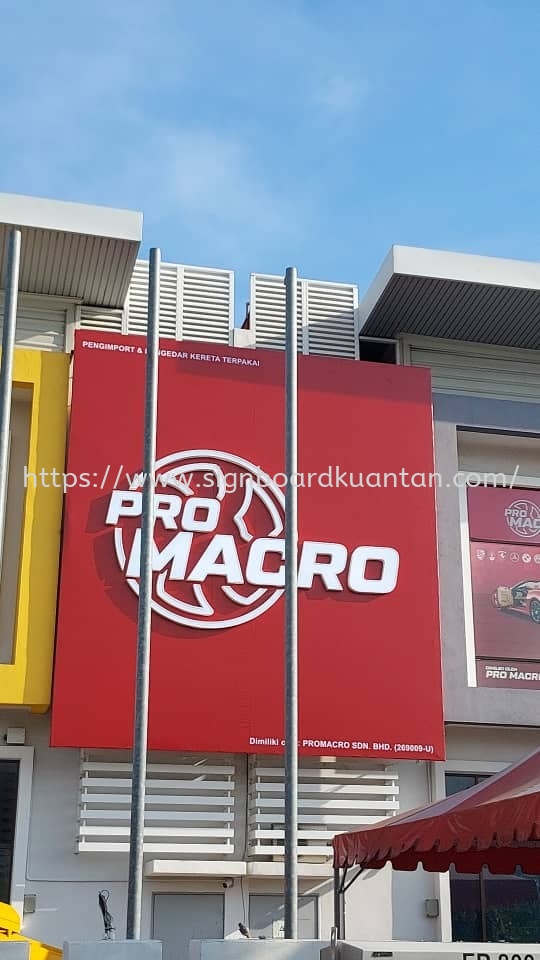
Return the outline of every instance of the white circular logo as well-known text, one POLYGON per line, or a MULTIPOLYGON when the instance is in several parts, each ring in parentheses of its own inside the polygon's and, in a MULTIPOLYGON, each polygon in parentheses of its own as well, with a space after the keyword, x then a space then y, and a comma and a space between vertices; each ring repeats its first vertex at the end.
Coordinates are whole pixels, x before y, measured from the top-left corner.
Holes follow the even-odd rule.
POLYGON ((530 500, 522 499, 512 502, 505 510, 505 517, 507 525, 512 532, 523 538, 531 538, 536 536, 540 536, 540 507, 530 500))
MULTIPOLYGON (((284 494, 274 480, 250 462, 233 454, 212 450, 190 450, 173 454, 157 461, 154 480, 154 538, 151 606, 154 612, 174 623, 201 629, 221 629, 240 625, 258 617, 276 603, 284 590, 275 586, 278 581, 277 570, 283 562, 284 494), (249 581, 249 550, 257 543, 264 543, 264 562, 259 556, 258 579, 249 581)), ((106 523, 114 525, 114 542, 117 561, 132 591, 139 595, 140 552, 143 475, 134 475, 126 491, 113 490, 106 523)))

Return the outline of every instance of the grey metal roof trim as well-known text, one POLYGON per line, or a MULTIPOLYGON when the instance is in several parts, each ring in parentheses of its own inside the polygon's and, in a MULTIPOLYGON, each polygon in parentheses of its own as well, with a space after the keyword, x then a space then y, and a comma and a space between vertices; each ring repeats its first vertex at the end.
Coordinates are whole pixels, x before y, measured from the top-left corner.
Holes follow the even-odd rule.
POLYGON ((540 348, 540 263, 501 259, 415 248, 395 246, 387 256, 377 276, 359 305, 361 336, 394 337, 406 334, 530 349, 540 348))
POLYGON ((6 249, 9 231, 13 227, 20 227, 22 236, 21 255, 20 289, 22 293, 68 298, 96 306, 118 308, 123 306, 142 238, 142 214, 124 210, 7 194, 0 194, 0 288, 5 286, 6 249))

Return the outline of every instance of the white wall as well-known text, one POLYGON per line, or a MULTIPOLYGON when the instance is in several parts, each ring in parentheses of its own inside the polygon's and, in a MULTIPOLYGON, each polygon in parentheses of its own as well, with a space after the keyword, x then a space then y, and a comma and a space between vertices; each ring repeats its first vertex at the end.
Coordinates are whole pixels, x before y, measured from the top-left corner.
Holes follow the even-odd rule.
POLYGON ((48 717, 12 711, 0 715, 0 727, 19 726, 26 728, 26 745, 35 747, 25 894, 36 894, 36 912, 23 917, 23 933, 59 946, 66 939, 76 940, 80 937, 100 938, 103 934, 103 927, 97 904, 98 891, 106 886, 110 891, 112 902, 120 915, 124 904, 124 888, 126 869, 121 857, 83 858, 75 852, 79 757, 78 751, 50 749, 48 745, 49 731, 48 717))
MULTIPOLYGON (((15 711, 0 716, 0 730, 8 726, 25 726, 27 744, 35 749, 26 881, 26 893, 36 896, 36 912, 23 917, 24 934, 55 944, 87 937, 100 938, 103 934, 102 920, 98 908, 98 893, 102 888, 110 891, 109 907, 113 915, 118 937, 124 934, 127 867, 127 855, 76 854, 76 824, 79 781, 79 751, 66 749, 52 749, 48 746, 49 718, 15 711)), ((225 934, 233 932, 241 919, 245 922, 250 893, 281 894, 283 886, 281 879, 245 878, 224 891, 222 881, 227 875, 227 868, 224 862, 221 876, 199 879, 149 880, 145 882, 143 913, 143 935, 150 935, 153 892, 218 892, 225 895, 225 934)), ((389 870, 363 877, 348 893, 347 931, 349 935, 377 938, 391 937, 392 931, 391 895, 392 879, 389 870)), ((301 894, 318 896, 319 900, 319 935, 328 936, 333 920, 333 887, 331 876, 326 879, 300 879, 299 889, 301 894)), ((239 833, 236 855, 241 860, 244 844, 242 817, 238 818, 236 826, 239 833)), ((407 804, 407 785, 400 801, 407 804)), ((416 778, 413 774, 405 780, 414 784, 416 778)), ((238 805, 245 817, 245 805, 240 801, 238 805)), ((425 772, 422 768, 422 784, 425 784, 425 772)))
MULTIPOLYGON (((397 940, 439 940, 438 921, 427 917, 425 911, 425 900, 437 896, 437 890, 434 876, 419 868, 414 872, 392 871, 393 928, 392 935, 397 940)), ((432 800, 430 769, 431 765, 421 761, 400 764, 400 787, 407 799, 407 808, 413 809, 432 800)))
MULTIPOLYGON (((11 711, 0 716, 0 730, 8 726, 25 726, 28 745, 35 747, 35 754, 27 867, 26 893, 36 895, 36 913, 24 916, 24 934, 59 945, 66 940, 103 937, 103 927, 97 899, 99 890, 108 888, 118 938, 124 936, 127 865, 127 855, 77 854, 75 848, 79 762, 79 751, 48 748, 49 718, 11 711)), ((397 873, 387 869, 361 877, 348 891, 346 899, 346 934, 349 939, 388 940, 437 940, 440 936, 440 922, 425 917, 425 899, 439 896, 439 877, 419 870, 413 873, 397 873)), ((225 894, 225 934, 234 932, 240 919, 245 921, 250 893, 280 894, 283 881, 262 878, 237 880, 232 888, 224 890, 221 883, 228 872, 224 863, 222 876, 205 879, 149 880, 145 882, 143 913, 143 936, 151 935, 152 893, 157 892, 217 892, 225 894)), ((538 730, 449 727, 448 732, 447 767, 461 760, 478 764, 479 773, 486 762, 510 762, 538 746, 538 730)), ((435 778, 430 777, 425 762, 398 763, 401 810, 411 809, 428 801, 435 778)), ((330 877, 326 880, 300 880, 300 893, 319 896, 319 937, 327 939, 333 920, 333 889, 330 877)), ((438 765, 438 782, 445 765, 438 765)))
MULTIPOLYGON (((540 746, 540 727, 528 728, 497 726, 483 728, 471 725, 452 725, 447 728, 447 766, 452 762, 463 760, 472 761, 481 765, 484 762, 511 763, 525 756, 540 746)), ((498 691, 501 697, 505 696, 506 691, 498 691)))

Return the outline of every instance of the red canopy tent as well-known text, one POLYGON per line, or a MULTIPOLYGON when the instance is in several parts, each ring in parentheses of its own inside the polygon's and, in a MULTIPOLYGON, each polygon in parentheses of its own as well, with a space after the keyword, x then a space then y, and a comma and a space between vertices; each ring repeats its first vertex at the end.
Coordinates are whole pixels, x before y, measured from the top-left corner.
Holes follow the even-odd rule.
POLYGON ((340 930, 340 896, 346 888, 345 878, 348 868, 355 866, 365 869, 379 869, 389 862, 396 870, 414 870, 420 865, 430 872, 446 872, 452 864, 458 872, 477 874, 485 866, 493 874, 512 874, 518 866, 526 874, 540 874, 540 748, 528 756, 475 786, 444 799, 354 832, 338 835, 333 840, 334 860, 336 925, 340 930))

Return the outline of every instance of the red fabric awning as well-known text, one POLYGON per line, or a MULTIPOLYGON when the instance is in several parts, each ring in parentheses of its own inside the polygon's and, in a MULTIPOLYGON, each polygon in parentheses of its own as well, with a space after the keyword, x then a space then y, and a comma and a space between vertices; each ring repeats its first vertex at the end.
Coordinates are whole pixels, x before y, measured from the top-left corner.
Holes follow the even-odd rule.
POLYGON ((484 865, 494 874, 512 874, 517 867, 530 874, 540 874, 540 748, 527 757, 477 785, 445 799, 355 832, 338 835, 333 839, 334 867, 360 866, 366 869, 379 869, 389 862, 397 870, 415 870, 420 863, 429 872, 446 872, 452 863, 460 873, 478 873, 484 865))

